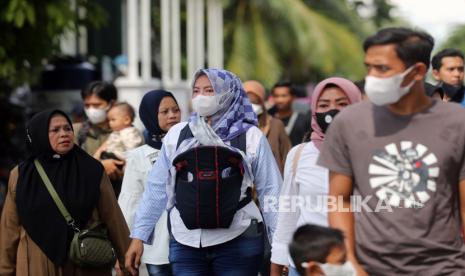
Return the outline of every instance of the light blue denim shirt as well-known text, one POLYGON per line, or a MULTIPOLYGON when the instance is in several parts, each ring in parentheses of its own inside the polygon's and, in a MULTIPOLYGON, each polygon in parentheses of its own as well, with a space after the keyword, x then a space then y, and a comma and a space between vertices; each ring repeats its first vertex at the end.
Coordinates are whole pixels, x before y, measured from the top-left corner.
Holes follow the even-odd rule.
MULTIPOLYGON (((187 123, 180 123, 172 128, 165 137, 163 146, 157 161, 150 172, 148 178, 146 188, 138 207, 131 233, 131 238, 139 239, 148 244, 152 244, 154 226, 165 209, 170 210, 171 231, 177 242, 193 247, 205 247, 220 244, 233 239, 243 233, 250 224, 251 219, 263 220, 259 210, 253 201, 236 212, 233 221, 228 229, 198 229, 190 230, 186 228, 175 206, 174 181, 175 174, 171 164, 175 157, 176 147, 180 132, 187 123)), ((281 176, 267 139, 258 128, 252 127, 246 133, 246 148, 247 156, 251 162, 251 166, 255 185, 260 203, 265 202, 265 197, 271 197, 278 198, 282 181, 281 176)), ((273 236, 277 221, 277 212, 261 209, 270 241, 273 236)), ((253 183, 243 183, 243 186, 249 186, 253 183)))

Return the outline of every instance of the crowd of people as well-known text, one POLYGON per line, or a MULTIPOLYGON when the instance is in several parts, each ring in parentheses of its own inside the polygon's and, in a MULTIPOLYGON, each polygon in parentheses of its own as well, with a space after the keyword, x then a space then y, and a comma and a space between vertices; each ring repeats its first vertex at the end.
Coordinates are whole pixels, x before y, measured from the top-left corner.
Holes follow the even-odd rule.
MULTIPOLYGON (((200 69, 192 76, 192 114, 182 123, 180 109, 173 94, 164 90, 153 90, 145 94, 137 110, 145 129, 142 133, 134 125, 135 109, 127 103, 117 101, 117 89, 111 84, 99 81, 89 84, 81 93, 87 121, 73 124, 68 115, 59 110, 43 110, 28 122, 26 135, 30 156, 11 171, 0 223, 0 275, 111 275, 113 269, 117 275, 137 275, 141 264, 145 264, 149 275, 334 275, 465 275, 465 120, 464 55, 457 49, 444 49, 431 58, 434 41, 430 34, 405 28, 385 28, 367 38, 363 44, 367 74, 363 82, 354 82, 342 77, 330 77, 318 83, 312 93, 309 115, 292 110, 295 93, 292 83, 280 81, 271 88, 272 107, 268 104, 265 87, 256 80, 241 81, 234 73, 221 69, 200 69), (100 238, 111 242, 115 263, 110 266, 87 266, 76 262, 70 249, 77 233, 91 231, 96 223, 105 225, 100 238), (425 82, 431 62, 435 85, 425 82), (39 165, 43 168, 56 193, 50 191, 39 165), (63 214, 62 208, 67 209, 72 219, 63 214)), ((88 258, 100 258, 99 252, 88 258)))

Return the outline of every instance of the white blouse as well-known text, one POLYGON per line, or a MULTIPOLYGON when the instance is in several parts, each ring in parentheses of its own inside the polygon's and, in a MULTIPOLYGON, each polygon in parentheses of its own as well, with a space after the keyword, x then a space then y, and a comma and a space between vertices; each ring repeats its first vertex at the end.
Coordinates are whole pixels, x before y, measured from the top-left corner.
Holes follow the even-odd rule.
POLYGON ((282 265, 288 265, 291 259, 289 255, 288 247, 292 239, 293 234, 298 227, 305 224, 314 224, 322 226, 328 226, 326 200, 329 190, 329 171, 325 168, 318 166, 316 163, 320 152, 315 146, 313 141, 305 144, 297 164, 294 182, 292 182, 293 173, 292 168, 293 162, 299 145, 292 148, 288 154, 286 161, 284 172, 284 180, 280 195, 280 203, 277 227, 273 239, 271 262, 282 265))
MULTIPOLYGON (((145 185, 148 174, 157 158, 160 151, 147 145, 146 144, 127 152, 126 167, 118 202, 128 225, 130 229, 134 221, 134 216, 143 193, 145 189, 145 185)), ((156 226, 154 231, 155 239, 152 245, 148 245, 144 244, 144 252, 141 261, 145 263, 157 265, 168 264, 169 244, 169 235, 167 223, 167 214, 165 210, 156 226)))

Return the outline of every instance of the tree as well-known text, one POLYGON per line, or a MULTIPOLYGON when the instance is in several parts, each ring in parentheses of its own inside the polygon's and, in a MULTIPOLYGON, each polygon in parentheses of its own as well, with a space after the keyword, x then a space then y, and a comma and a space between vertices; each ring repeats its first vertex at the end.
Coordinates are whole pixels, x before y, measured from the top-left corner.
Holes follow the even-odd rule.
POLYGON ((59 38, 68 31, 76 31, 78 26, 87 25, 98 27, 105 23, 107 16, 106 12, 98 5, 89 0, 75 0, 75 5, 71 5, 71 1, 65 0, 5 0, 0 2, 0 94, 6 94, 13 88, 26 82, 31 83, 35 82, 39 73, 42 69, 42 62, 47 59, 59 53, 59 38), (76 11, 85 10, 85 16, 76 11))
POLYGON ((396 19, 391 16, 391 11, 395 9, 395 6, 391 4, 388 0, 372 0, 367 2, 366 0, 355 0, 351 1, 355 7, 355 9, 359 11, 359 13, 364 13, 368 10, 370 15, 366 18, 372 22, 376 28, 379 28, 386 25, 390 25, 396 19), (361 11, 364 10, 365 12, 361 11))
POLYGON ((359 10, 363 8, 367 8, 366 3, 358 1, 354 2, 335 0, 327 0, 323 1, 317 0, 304 0, 304 3, 317 12, 341 24, 346 26, 350 31, 356 35, 361 39, 363 39, 375 30, 375 25, 371 19, 372 18, 362 18, 359 13, 359 10))
POLYGON ((243 79, 257 79, 263 82, 268 87, 281 78, 286 78, 298 82, 305 82, 309 80, 318 80, 326 76, 335 75, 343 76, 352 79, 357 79, 363 76, 363 56, 360 38, 345 26, 323 15, 310 7, 301 0, 258 0, 254 1, 242 0, 230 1, 226 2, 225 19, 225 43, 226 67, 237 74, 243 79))
POLYGON ((465 25, 460 25, 454 28, 454 29, 443 45, 442 44, 440 48, 437 49, 440 50, 446 48, 455 48, 459 49, 463 52, 465 52, 465 25))

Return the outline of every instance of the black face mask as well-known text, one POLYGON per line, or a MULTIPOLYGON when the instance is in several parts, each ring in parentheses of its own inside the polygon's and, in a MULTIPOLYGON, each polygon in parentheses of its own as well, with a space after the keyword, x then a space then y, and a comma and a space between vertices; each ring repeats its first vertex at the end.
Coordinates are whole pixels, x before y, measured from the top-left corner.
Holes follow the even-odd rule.
POLYGON ((463 85, 459 85, 457 86, 448 84, 443 82, 441 86, 445 94, 454 102, 460 102, 463 100, 464 94, 463 90, 463 85))
POLYGON ((324 133, 326 133, 326 131, 328 128, 330 124, 334 119, 334 118, 339 112, 339 110, 335 109, 333 109, 326 112, 320 113, 315 113, 317 120, 318 125, 319 125, 323 132, 324 133))

